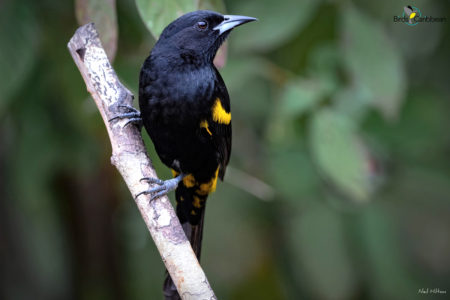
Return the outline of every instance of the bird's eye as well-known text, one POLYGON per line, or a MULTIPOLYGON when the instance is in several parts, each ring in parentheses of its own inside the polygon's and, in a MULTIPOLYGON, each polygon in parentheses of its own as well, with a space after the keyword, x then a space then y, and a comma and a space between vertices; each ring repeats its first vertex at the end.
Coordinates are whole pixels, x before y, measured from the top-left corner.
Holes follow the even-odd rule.
POLYGON ((208 23, 205 21, 201 21, 197 22, 197 27, 202 30, 204 30, 208 27, 208 23))

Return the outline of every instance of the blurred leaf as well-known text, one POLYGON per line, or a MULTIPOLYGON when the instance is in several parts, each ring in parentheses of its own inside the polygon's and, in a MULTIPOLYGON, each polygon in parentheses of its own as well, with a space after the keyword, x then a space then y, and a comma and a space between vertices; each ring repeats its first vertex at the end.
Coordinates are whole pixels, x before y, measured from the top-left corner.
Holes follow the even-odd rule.
POLYGON ((136 4, 141 17, 149 30, 156 40, 162 32, 165 27, 177 18, 186 13, 192 11, 196 10, 196 1, 190 0, 136 0, 136 4))
POLYGON ((254 76, 255 77, 260 77, 264 76, 267 71, 264 62, 260 59, 254 56, 243 57, 239 57, 233 56, 229 60, 224 68, 220 72, 224 80, 229 91, 237 90, 245 87, 248 81, 252 80, 254 76))
POLYGON ((7 1, 1 4, 0 15, 0 43, 1 47, 0 56, 0 64, 1 68, 0 77, 0 112, 2 112, 8 104, 15 92, 21 88, 32 68, 36 58, 38 40, 40 36, 39 29, 36 19, 30 4, 18 1, 7 1))
POLYGON ((317 78, 308 80, 306 79, 297 78, 288 82, 281 93, 280 100, 275 103, 270 122, 268 122, 267 137, 271 143, 280 145, 286 142, 289 144, 291 140, 297 140, 296 128, 297 126, 296 118, 317 106, 319 102, 323 97, 325 92, 322 88, 322 84, 317 78))
POLYGON ((367 90, 359 88, 361 86, 349 86, 343 88, 339 90, 334 94, 332 98, 333 108, 340 113, 345 115, 352 119, 353 121, 357 122, 363 119, 370 107, 371 101, 370 95, 367 90))
POLYGON ((317 172, 314 171, 314 166, 308 156, 304 146, 302 147, 297 144, 297 145, 290 146, 278 145, 265 157, 268 172, 270 175, 270 183, 277 187, 277 192, 294 205, 298 206, 302 205, 311 198, 310 195, 314 194, 319 186, 319 179, 317 176, 317 172))
POLYGON ((226 13, 226 8, 224 3, 223 0, 200 0, 196 2, 199 4, 199 9, 206 10, 210 10, 218 12, 224 14, 226 13))
POLYGON ((269 143, 273 145, 279 146, 283 144, 290 144, 297 139, 296 124, 296 120, 294 119, 283 118, 276 107, 271 119, 268 123, 266 133, 266 137, 269 143))
POLYGON ((280 108, 280 112, 283 117, 288 117, 299 116, 306 112, 310 110, 322 99, 323 93, 321 83, 317 80, 297 79, 291 81, 287 83, 284 89, 281 99, 280 108))
MULTIPOLYGON (((391 16, 402 14, 403 12, 403 6, 397 2, 389 0, 370 1, 360 0, 354 0, 353 3, 360 9, 375 18, 385 20, 386 16, 393 17, 391 16)), ((417 6, 418 2, 429 1, 425 0, 415 0, 413 5, 417 6)), ((422 10, 422 6, 418 6, 421 8, 422 10)))
POLYGON ((149 30, 156 39, 157 39, 167 25, 182 15, 186 13, 200 9, 206 9, 213 10, 224 13, 224 3, 220 0, 201 1, 191 0, 136 0, 136 4, 141 17, 149 30))
POLYGON ((355 272, 352 266, 350 252, 346 247, 345 233, 340 216, 334 211, 318 202, 313 202, 304 213, 298 215, 292 222, 289 230, 291 247, 295 254, 292 256, 293 260, 293 267, 298 283, 313 295, 312 299, 353 299, 356 291, 357 280, 355 272))
POLYGON ((344 64, 352 79, 354 84, 370 96, 370 101, 371 105, 381 111, 385 117, 391 119, 396 117, 403 101, 406 83, 405 71, 402 59, 392 42, 388 37, 379 23, 365 15, 356 9, 346 5, 341 11, 342 16, 341 33, 341 45, 344 64))
POLYGON ((318 77, 333 77, 333 81, 336 81, 336 73, 339 67, 340 59, 337 48, 335 43, 326 42, 318 45, 312 49, 308 61, 308 65, 307 67, 309 72, 318 77))
POLYGON ((341 84, 339 76, 341 61, 336 44, 326 42, 328 43, 322 43, 312 49, 308 59, 307 70, 308 76, 320 82, 320 87, 324 96, 328 97, 334 94, 341 84))
POLYGON ((261 51, 267 51, 275 48, 301 30, 311 19, 314 15, 315 10, 320 2, 311 0, 299 1, 293 0, 281 1, 263 0, 256 3, 249 1, 241 1, 232 9, 240 15, 246 15, 258 18, 258 22, 234 33, 234 44, 236 48, 248 50, 249 49, 255 49, 261 51))
POLYGON ((356 133, 355 124, 348 118, 329 109, 324 109, 314 115, 310 128, 310 139, 313 156, 316 162, 326 178, 330 180, 345 193, 353 199, 359 201, 367 201, 372 189, 370 182, 369 164, 366 152, 356 133))
POLYGON ((382 143, 389 148, 391 159, 395 160, 397 164, 416 165, 425 165, 432 166, 437 170, 450 170, 450 160, 448 160, 448 151, 450 143, 450 137, 448 134, 448 128, 450 128, 450 120, 448 117, 448 111, 450 111, 450 105, 449 98, 434 91, 430 88, 419 87, 411 90, 398 122, 391 124, 386 124, 380 117, 373 114, 369 115, 364 125, 365 130, 382 143))
POLYGON ((94 22, 98 31, 103 46, 111 62, 114 61, 117 48, 118 34, 118 30, 115 0, 76 0, 76 14, 78 22, 80 26, 90 22, 94 22))

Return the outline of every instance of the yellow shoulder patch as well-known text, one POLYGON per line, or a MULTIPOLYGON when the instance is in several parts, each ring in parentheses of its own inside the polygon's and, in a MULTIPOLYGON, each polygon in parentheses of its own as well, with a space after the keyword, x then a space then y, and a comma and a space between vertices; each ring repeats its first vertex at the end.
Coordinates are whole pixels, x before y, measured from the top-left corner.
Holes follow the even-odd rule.
POLYGON ((200 128, 205 128, 208 133, 208 134, 212 136, 212 134, 210 130, 209 129, 209 125, 207 121, 205 120, 204 120, 200 122, 200 128))
POLYGON ((231 114, 230 112, 226 112, 221 103, 220 99, 218 98, 217 98, 212 108, 212 115, 213 121, 214 121, 221 124, 226 124, 226 125, 230 124, 231 120, 231 114))

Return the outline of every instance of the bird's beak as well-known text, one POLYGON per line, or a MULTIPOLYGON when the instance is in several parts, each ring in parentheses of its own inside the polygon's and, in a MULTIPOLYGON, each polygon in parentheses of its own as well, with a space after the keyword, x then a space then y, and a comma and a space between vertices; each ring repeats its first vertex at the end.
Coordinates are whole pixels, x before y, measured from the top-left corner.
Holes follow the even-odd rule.
POLYGON ((257 19, 252 17, 235 15, 224 15, 224 21, 223 21, 212 29, 217 30, 219 30, 219 35, 220 35, 236 27, 249 22, 256 21, 257 19))

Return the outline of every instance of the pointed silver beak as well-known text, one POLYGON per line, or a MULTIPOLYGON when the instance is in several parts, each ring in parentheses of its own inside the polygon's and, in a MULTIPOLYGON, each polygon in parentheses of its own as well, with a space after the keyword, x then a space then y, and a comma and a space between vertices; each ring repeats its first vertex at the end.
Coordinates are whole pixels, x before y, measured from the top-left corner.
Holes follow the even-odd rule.
POLYGON ((235 15, 224 15, 224 21, 223 21, 212 29, 217 30, 219 30, 219 35, 220 35, 236 27, 249 22, 256 21, 257 19, 252 17, 235 15))

